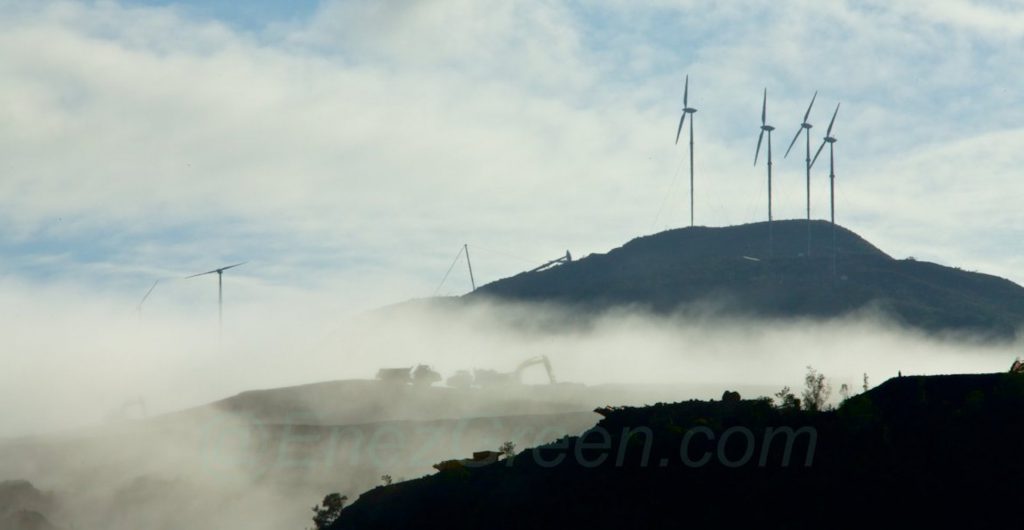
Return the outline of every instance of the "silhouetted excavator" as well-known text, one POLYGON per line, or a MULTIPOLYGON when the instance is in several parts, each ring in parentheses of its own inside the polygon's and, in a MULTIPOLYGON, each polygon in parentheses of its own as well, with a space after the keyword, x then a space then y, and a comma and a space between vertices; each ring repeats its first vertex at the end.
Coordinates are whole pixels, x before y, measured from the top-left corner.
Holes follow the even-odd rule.
POLYGON ((547 269, 555 265, 561 264, 568 263, 572 262, 572 257, 569 251, 567 250, 564 256, 549 261, 527 272, 531 273, 536 272, 547 269))
POLYGON ((546 355, 541 355, 526 360, 519 364, 513 372, 504 373, 493 370, 474 370, 474 385, 482 387, 509 384, 521 384, 521 373, 527 368, 534 365, 543 364, 546 370, 549 380, 551 384, 556 384, 556 379, 553 372, 550 361, 546 355))

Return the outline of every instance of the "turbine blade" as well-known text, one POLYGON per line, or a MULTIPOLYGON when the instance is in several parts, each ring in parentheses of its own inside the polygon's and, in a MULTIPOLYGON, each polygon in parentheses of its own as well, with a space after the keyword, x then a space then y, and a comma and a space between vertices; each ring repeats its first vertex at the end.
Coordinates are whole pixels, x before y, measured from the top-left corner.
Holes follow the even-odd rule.
POLYGON ((759 135, 756 151, 755 152, 754 165, 755 167, 758 159, 758 157, 760 148, 762 144, 762 140, 764 135, 764 129, 762 129, 759 135))
POLYGON ((242 262, 220 268, 219 271, 223 272, 222 271, 240 266, 245 264, 249 262, 246 261, 246 262, 242 262))
POLYGON ((802 126, 795 135, 784 156, 784 158, 788 157, 788 155, 790 152, 795 143, 799 137, 800 134, 803 130, 802 126))
POLYGON ((832 118, 830 122, 826 133, 826 137, 831 136, 831 132, 837 115, 839 109, 840 103, 837 103, 837 106, 835 110, 832 118))
POLYGON ((225 270, 240 266, 248 263, 247 260, 246 262, 242 262, 223 267, 205 272, 196 274, 190 276, 184 277, 187 279, 203 275, 215 273, 221 273, 225 270))
POLYGON ((688 74, 687 74, 684 87, 684 107, 688 107, 688 74))
POLYGON ((153 291, 159 282, 161 280, 157 279, 147 291, 144 296, 139 303, 138 305, 140 308, 153 291))
POLYGON ((685 120, 686 112, 683 112, 681 117, 677 131, 677 135, 676 137, 675 144, 678 145, 678 141, 680 137, 681 132, 685 120))
POLYGON ((824 147, 827 142, 823 141, 819 147, 812 160, 809 167, 813 167, 814 164, 824 147))
POLYGON ((809 105, 804 117, 803 122, 807 123, 811 109, 812 108, 816 98, 817 92, 816 90, 809 105))
POLYGON ((763 104, 762 107, 762 115, 761 117, 762 121, 762 125, 763 127, 766 123, 766 87, 764 90, 763 104))

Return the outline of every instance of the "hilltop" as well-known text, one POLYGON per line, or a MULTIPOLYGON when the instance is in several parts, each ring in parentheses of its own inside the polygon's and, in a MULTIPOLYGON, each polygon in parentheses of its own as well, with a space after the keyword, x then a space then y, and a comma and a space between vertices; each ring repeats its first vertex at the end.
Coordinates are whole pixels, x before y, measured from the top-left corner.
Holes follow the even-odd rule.
POLYGON ((816 412, 774 407, 767 399, 749 400, 696 401, 599 410, 605 417, 591 431, 518 453, 513 459, 482 466, 455 466, 423 478, 370 490, 342 512, 332 529, 410 528, 436 522, 446 528, 606 528, 747 527, 784 528, 924 526, 990 528, 1012 517, 1018 489, 1012 486, 1024 472, 1024 461, 1018 456, 1024 440, 1024 377, 1012 374, 900 377, 844 402, 836 411, 816 412), (789 427, 773 439, 768 434, 789 427))
POLYGON ((463 300, 493 299, 564 304, 584 314, 621 306, 640 307, 659 313, 693 310, 712 310, 725 314, 777 318, 830 318, 863 311, 875 311, 896 322, 931 333, 973 335, 987 339, 1014 339, 1024 320, 1024 288, 1006 279, 917 260, 893 258, 857 234, 840 226, 836 227, 836 274, 832 272, 832 225, 824 221, 810 222, 812 247, 807 253, 808 222, 799 219, 773 222, 774 244, 769 250, 767 222, 725 227, 693 227, 670 230, 633 240, 604 254, 595 254, 542 271, 522 273, 484 285, 463 300))

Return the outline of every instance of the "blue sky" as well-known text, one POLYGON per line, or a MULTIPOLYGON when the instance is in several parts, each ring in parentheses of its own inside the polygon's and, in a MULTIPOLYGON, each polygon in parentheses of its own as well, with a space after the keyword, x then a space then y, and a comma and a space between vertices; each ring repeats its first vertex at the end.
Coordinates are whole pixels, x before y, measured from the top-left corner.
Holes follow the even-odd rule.
POLYGON ((302 22, 314 14, 319 4, 319 0, 292 0, 288 1, 272 0, 247 0, 242 2, 230 0, 193 0, 185 1, 163 0, 133 0, 122 3, 126 5, 161 7, 179 10, 192 18, 217 20, 240 29, 259 32, 264 30, 269 26, 289 22, 302 22))
MULTIPOLYGON (((889 252, 1024 280, 1021 167, 1024 163, 1024 7, 1013 3, 879 1, 788 1, 625 0, 509 2, 496 0, 271 2, 49 1, 0 1, 0 294, 17 347, 43 358, 80 334, 106 345, 105 330, 124 330, 153 280, 166 277, 146 304, 147 322, 167 321, 169 342, 200 343, 216 322, 216 289, 211 277, 182 281, 182 276, 239 261, 250 261, 224 278, 231 338, 292 348, 300 336, 314 345, 346 318, 370 308, 432 293, 461 245, 469 243, 479 284, 507 276, 571 251, 574 256, 607 251, 634 237, 686 224, 689 218, 684 145, 672 145, 687 73, 696 114, 696 224, 721 226, 765 219, 765 168, 752 166, 764 87, 779 153, 795 132, 811 94, 820 91, 811 119, 816 142, 837 102, 837 220, 889 252)), ((802 157, 776 158, 774 203, 777 218, 800 218, 805 204, 802 157)), ((827 217, 827 165, 818 164, 813 175, 813 217, 827 217)), ((468 276, 460 265, 440 292, 456 294, 469 290, 468 276)))

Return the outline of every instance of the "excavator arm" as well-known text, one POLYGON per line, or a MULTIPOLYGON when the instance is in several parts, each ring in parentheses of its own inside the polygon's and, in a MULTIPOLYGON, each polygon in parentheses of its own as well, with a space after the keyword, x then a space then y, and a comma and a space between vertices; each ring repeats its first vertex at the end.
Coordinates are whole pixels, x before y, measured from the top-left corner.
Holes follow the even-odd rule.
POLYGON ((541 355, 526 360, 519 364, 514 372, 517 380, 521 380, 521 372, 528 367, 539 364, 543 364, 545 368, 551 384, 555 384, 556 381, 550 361, 546 355, 541 355))

